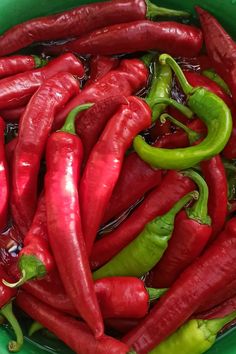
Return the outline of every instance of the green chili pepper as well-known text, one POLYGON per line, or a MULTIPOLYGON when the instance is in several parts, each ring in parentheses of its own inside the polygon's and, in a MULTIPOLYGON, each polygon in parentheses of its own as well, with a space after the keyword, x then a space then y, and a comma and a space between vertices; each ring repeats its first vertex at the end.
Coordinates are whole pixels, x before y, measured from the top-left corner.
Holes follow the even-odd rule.
POLYGON ((217 334, 225 325, 233 320, 236 316, 236 312, 233 313, 223 318, 207 320, 195 319, 189 321, 181 327, 173 334, 164 341, 148 354, 201 354, 208 350, 215 342, 217 334))
POLYGON ((156 218, 147 224, 141 233, 127 246, 123 249, 113 258, 109 262, 93 273, 93 278, 98 279, 111 276, 132 276, 139 277, 143 275, 153 268, 160 259, 168 246, 168 242, 172 235, 174 227, 174 222, 176 214, 192 199, 197 199, 199 194, 196 190, 186 195, 181 199, 164 215, 156 218))
POLYGON ((202 74, 210 79, 220 86, 222 89, 226 94, 231 95, 230 89, 229 88, 225 81, 213 70, 213 69, 203 70, 202 74))
MULTIPOLYGON (((159 59, 162 64, 169 64, 174 71, 179 81, 184 92, 187 96, 187 103, 190 109, 207 124, 208 133, 205 139, 198 145, 185 148, 169 149, 165 149, 149 146, 140 135, 136 137, 133 144, 135 150, 144 161, 157 168, 170 169, 178 169, 178 170, 190 168, 203 160, 211 158, 222 151, 227 143, 230 137, 232 129, 232 118, 230 110, 226 105, 219 97, 202 87, 193 88, 187 81, 181 69, 172 57, 166 54, 162 54, 159 59)), ((163 99, 158 99, 158 103, 167 102, 167 98, 163 99)), ((173 104, 170 100, 168 104, 173 104)))

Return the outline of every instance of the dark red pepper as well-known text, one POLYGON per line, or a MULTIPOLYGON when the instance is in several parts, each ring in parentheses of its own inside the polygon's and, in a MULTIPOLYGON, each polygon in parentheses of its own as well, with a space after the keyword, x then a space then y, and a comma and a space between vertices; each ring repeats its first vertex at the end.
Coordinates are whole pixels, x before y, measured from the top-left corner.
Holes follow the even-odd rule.
POLYGON ((163 340, 170 335, 179 327, 199 308, 200 304, 206 301, 217 291, 226 286, 235 279, 236 263, 236 218, 232 218, 226 225, 224 230, 214 243, 207 249, 205 253, 187 268, 175 282, 166 294, 164 294, 146 318, 140 322, 138 326, 124 337, 123 341, 134 348, 139 354, 144 354, 151 350, 163 340))
POLYGON ((152 191, 138 208, 114 231, 106 235, 100 240, 96 242, 93 248, 91 258, 91 263, 92 269, 96 269, 100 267, 108 261, 135 238, 143 229, 146 224, 154 218, 165 213, 182 197, 189 192, 194 190, 194 184, 190 179, 175 171, 168 171, 167 175, 163 179, 162 183, 152 191))
POLYGON ((86 86, 95 82, 104 76, 110 71, 117 68, 119 64, 120 60, 117 58, 113 57, 103 56, 98 55, 91 58, 90 63, 90 67, 89 78, 87 82, 86 81, 86 86))
POLYGON ((7 164, 6 157, 4 142, 5 137, 4 136, 5 124, 1 117, 0 118, 0 232, 6 227, 7 223, 8 212, 9 194, 10 193, 9 188, 9 181, 8 168, 7 164))
POLYGON ((29 71, 11 76, 4 79, 0 80, 0 109, 16 108, 23 105, 28 102, 30 98, 35 92, 42 84, 46 80, 52 77, 60 72, 68 72, 81 78, 84 73, 84 69, 82 63, 72 54, 68 53, 67 55, 63 55, 53 60, 44 67, 42 68, 29 71))
POLYGON ((10 168, 11 168, 11 160, 12 162, 14 152, 18 141, 17 137, 13 139, 5 145, 5 152, 7 161, 10 168))
POLYGON ((41 301, 24 291, 21 291, 17 297, 16 302, 19 307, 32 318, 41 324, 56 335, 60 339, 66 343, 71 349, 77 353, 98 354, 126 354, 130 351, 128 346, 111 337, 105 335, 97 341, 86 324, 62 313, 41 302, 41 301))
POLYGON ((124 334, 131 330, 137 326, 140 320, 136 319, 126 319, 128 318, 123 319, 119 318, 114 318, 116 319, 110 318, 112 319, 107 319, 105 320, 105 324, 108 328, 112 328, 112 329, 117 331, 121 333, 122 334, 124 334))
POLYGON ((174 56, 181 56, 192 57, 198 54, 202 47, 202 32, 198 28, 175 22, 156 22, 145 20, 118 24, 107 27, 101 28, 63 45, 51 46, 47 48, 47 53, 52 54, 57 54, 66 51, 75 52, 81 54, 108 55, 137 52, 141 51, 156 50, 169 53, 174 56))
POLYGON ((231 297, 219 305, 205 312, 201 313, 200 312, 197 316, 195 315, 194 314, 194 318, 199 318, 208 320, 211 319, 222 318, 230 314, 231 313, 236 311, 236 296, 232 297, 231 297))
POLYGON ((16 74, 31 70, 36 69, 46 64, 46 60, 42 59, 41 58, 37 56, 27 55, 15 55, 13 56, 6 57, 4 58, 0 58, 0 78, 7 77, 16 74))
POLYGON ((132 96, 127 98, 128 104, 121 107, 109 121, 106 126, 96 145, 94 147, 90 155, 81 180, 80 189, 81 212, 84 237, 88 254, 91 253, 94 241, 113 190, 119 177, 125 153, 132 143, 135 136, 141 131, 151 125, 151 111, 148 105, 142 99, 132 96))
POLYGON ((122 94, 122 95, 126 97, 134 94, 146 85, 148 78, 148 71, 145 65, 141 60, 135 59, 126 60, 122 60, 118 68, 109 72, 103 77, 95 83, 90 85, 81 91, 81 93, 69 102, 61 112, 56 116, 54 126, 56 130, 61 127, 66 117, 72 109, 79 105, 87 102, 91 102, 96 103, 101 100, 122 94))
POLYGON ((196 7, 196 10, 199 16, 204 35, 204 38, 208 55, 214 67, 219 74, 226 82, 229 86, 231 91, 234 102, 236 103, 236 81, 235 77, 236 71, 236 44, 233 40, 216 19, 211 14, 199 7, 196 7))
POLYGON ((101 338, 104 333, 103 323, 101 314, 95 293, 93 282, 86 250, 85 240, 82 230, 82 221, 80 215, 80 208, 78 190, 79 177, 83 154, 83 149, 81 141, 75 133, 74 120, 76 115, 80 112, 91 107, 91 103, 77 107, 69 114, 65 124, 61 130, 54 133, 50 136, 47 143, 46 156, 47 173, 45 179, 45 191, 48 235, 50 244, 62 281, 69 296, 75 307, 92 330, 97 338, 101 338))
POLYGON ((2 110, 1 109, 0 113, 4 120, 9 121, 19 121, 21 116, 24 112, 26 108, 25 106, 21 106, 23 107, 18 107, 10 109, 2 110))
POLYGON ((46 81, 38 90, 32 98, 29 103, 26 110, 21 118, 18 138, 18 142, 15 149, 12 167, 12 186, 11 205, 14 221, 19 228, 23 235, 29 230, 35 211, 37 203, 37 188, 38 174, 41 160, 45 147, 47 139, 51 129, 54 117, 60 108, 64 106, 69 99, 79 92, 78 82, 70 73, 59 73, 52 78, 46 81))

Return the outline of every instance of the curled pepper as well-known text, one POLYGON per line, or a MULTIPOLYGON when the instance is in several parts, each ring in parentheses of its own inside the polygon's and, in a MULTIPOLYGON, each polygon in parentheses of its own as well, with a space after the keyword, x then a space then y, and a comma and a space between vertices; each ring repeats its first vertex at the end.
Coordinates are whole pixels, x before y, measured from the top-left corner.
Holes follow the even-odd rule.
POLYGON ((223 101, 214 94, 203 88, 202 87, 194 88, 188 83, 180 68, 173 58, 166 54, 160 55, 160 62, 164 64, 169 64, 175 72, 179 80, 185 94, 187 94, 187 104, 194 113, 203 120, 207 127, 208 133, 205 139, 200 144, 186 148, 170 149, 162 149, 149 146, 140 135, 136 137, 133 144, 135 150, 143 160, 155 167, 170 169, 185 169, 193 166, 201 161, 212 157, 222 151, 229 140, 232 129, 232 117, 229 109, 223 101))

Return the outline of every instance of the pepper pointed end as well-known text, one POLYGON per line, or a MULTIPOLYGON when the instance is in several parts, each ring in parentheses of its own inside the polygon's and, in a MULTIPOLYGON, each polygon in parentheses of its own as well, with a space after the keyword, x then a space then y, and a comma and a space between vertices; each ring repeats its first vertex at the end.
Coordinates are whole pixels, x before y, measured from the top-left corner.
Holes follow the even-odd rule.
POLYGON ((14 283, 10 283, 3 279, 2 282, 4 285, 10 288, 14 288, 18 287, 22 285, 27 281, 26 278, 26 273, 23 269, 22 274, 22 276, 18 281, 14 283))

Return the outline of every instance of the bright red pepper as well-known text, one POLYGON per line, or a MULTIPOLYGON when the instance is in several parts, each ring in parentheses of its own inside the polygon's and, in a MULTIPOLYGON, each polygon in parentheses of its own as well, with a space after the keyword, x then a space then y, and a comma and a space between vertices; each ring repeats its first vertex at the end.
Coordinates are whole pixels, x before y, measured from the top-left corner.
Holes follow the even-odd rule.
POLYGON ((58 311, 43 303, 24 291, 21 291, 16 298, 16 302, 19 307, 32 318, 41 324, 56 335, 60 339, 66 343, 71 349, 77 353, 98 354, 126 354, 130 351, 128 346, 111 337, 105 335, 97 341, 85 323, 81 322, 58 311))
POLYGON ((146 85, 148 78, 148 71, 145 65, 141 60, 135 59, 131 59, 129 60, 122 60, 118 68, 109 72, 103 77, 95 83, 90 85, 86 88, 82 90, 80 94, 70 101, 60 113, 56 116, 54 125, 56 129, 61 127, 66 117, 72 109, 79 105, 87 102, 91 102, 96 103, 101 100, 122 94, 122 95, 127 97, 135 93, 146 85))
POLYGON ((37 91, 30 101, 25 112, 21 118, 18 138, 18 142, 15 149, 12 170, 12 188, 11 205, 14 221, 19 228, 23 235, 27 232, 33 219, 37 203, 37 188, 38 174, 41 160, 49 133, 51 129, 54 117, 60 108, 64 106, 69 99, 79 92, 78 82, 70 73, 59 73, 52 78, 46 81, 37 91))
POLYGON ((21 107, 18 107, 10 109, 2 110, 1 109, 0 113, 4 120, 9 121, 19 121, 21 116, 24 112, 26 108, 25 106, 21 107))
POLYGON ((118 58, 97 55, 97 56, 92 57, 90 61, 90 67, 89 78, 86 83, 86 86, 95 82, 104 76, 110 71, 117 68, 120 62, 118 58))
POLYGON ((83 144, 84 154, 83 164, 85 165, 88 159, 90 153, 110 118, 114 115, 121 105, 127 104, 128 102, 124 96, 118 96, 110 97, 102 100, 93 105, 90 109, 85 112, 80 114, 78 121, 77 119, 76 130, 77 134, 79 135, 81 139, 83 144))
POLYGON ((109 121, 106 126, 96 145, 94 147, 90 155, 81 180, 80 189, 81 212, 84 237, 88 254, 91 254, 94 241, 113 190, 119 177, 125 153, 132 143, 135 136, 141 131, 151 125, 151 111, 148 105, 142 100, 131 95, 127 100, 128 104, 121 107, 109 121))
POLYGON ((91 257, 91 263, 92 269, 96 269, 100 267, 108 261, 135 238, 143 229, 146 224, 154 218, 165 213, 183 196, 194 189, 194 184, 190 179, 173 170, 174 171, 168 171, 167 175, 164 177, 162 183, 152 191, 138 208, 114 231, 106 235, 94 245, 91 257))
POLYGON ((0 219, 0 231, 1 231, 6 227, 7 223, 8 212, 9 194, 9 180, 8 169, 4 144, 4 138, 5 140, 4 134, 5 124, 1 117, 0 118, 0 187, 0 219))
POLYGON ((198 186, 200 194, 199 193, 199 198, 194 205, 179 213, 176 218, 174 231, 169 243, 166 251, 160 261, 151 272, 150 278, 152 286, 169 288, 182 272, 185 269, 200 255, 210 238, 212 232, 211 221, 208 215, 207 204, 208 206, 208 188, 206 183, 202 177, 193 171, 186 171, 186 175, 193 179, 193 180, 198 186))
POLYGON ((97 338, 101 337, 104 333, 103 323, 101 314, 95 293, 92 277, 87 256, 84 236, 82 230, 78 190, 79 177, 83 154, 83 149, 81 141, 75 133, 74 120, 75 116, 81 111, 90 107, 91 104, 78 107, 70 113, 63 128, 50 136, 47 143, 46 156, 47 173, 45 179, 45 191, 46 201, 47 223, 49 241, 63 284, 75 307, 92 330, 97 338))
POLYGON ((46 64, 46 61, 37 56, 27 55, 14 55, 12 56, 7 57, 3 58, 0 58, 0 78, 7 77, 16 74, 31 70, 36 69, 46 64))
POLYGON ((16 108, 23 105, 28 102, 30 98, 35 92, 42 84, 46 80, 52 77, 60 72, 68 72, 74 75, 78 75, 81 79, 84 73, 84 69, 82 63, 72 54, 68 53, 67 56, 63 55, 53 60, 43 68, 33 70, 11 76, 1 80, 0 83, 0 109, 16 108))
POLYGON ((108 55, 146 51, 153 49, 171 54, 175 56, 182 56, 191 57, 196 55, 200 52, 202 45, 202 32, 198 28, 175 22, 156 22, 145 20, 118 24, 107 27, 101 28, 72 41, 62 45, 48 47, 48 54, 57 54, 63 51, 70 51, 82 54, 104 55, 108 55))
POLYGON ((226 82, 229 86, 231 91, 234 102, 236 103, 236 81, 235 77, 236 71, 236 44, 233 40, 216 19, 211 14, 199 7, 196 7, 196 10, 199 16, 204 35, 204 38, 208 55, 215 69, 226 82))
POLYGON ((226 228, 206 252, 186 269, 176 281, 166 294, 164 294, 146 318, 140 322, 140 324, 123 338, 124 342, 130 345, 140 354, 144 354, 151 350, 163 340, 170 335, 179 327, 196 311, 200 304, 206 301, 217 291, 228 284, 235 279, 236 263, 236 218, 232 218, 226 225, 226 228))

